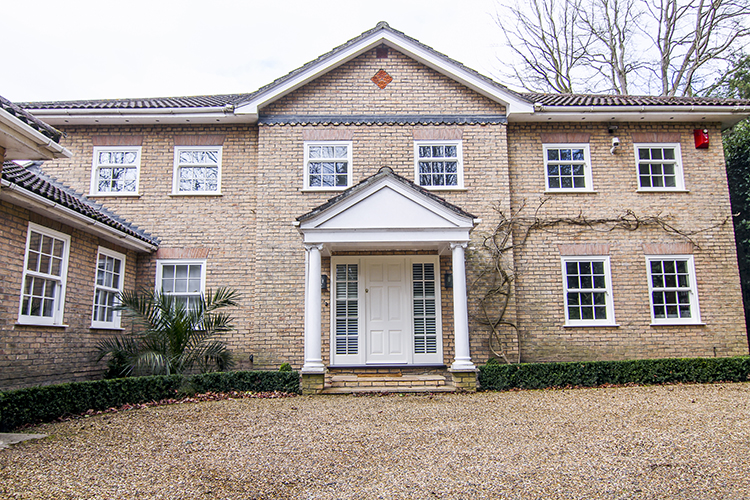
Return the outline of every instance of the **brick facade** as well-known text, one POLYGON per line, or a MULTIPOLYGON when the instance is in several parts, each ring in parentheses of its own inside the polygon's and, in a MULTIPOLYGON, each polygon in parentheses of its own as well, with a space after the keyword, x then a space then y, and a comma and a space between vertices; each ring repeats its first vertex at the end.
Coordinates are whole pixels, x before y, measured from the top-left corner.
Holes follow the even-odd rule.
MULTIPOLYGON (((45 171, 84 193, 90 190, 93 147, 98 144, 124 144, 139 140, 142 148, 139 197, 96 196, 97 200, 162 239, 156 254, 128 255, 128 287, 154 287, 157 259, 206 258, 208 288, 231 286, 241 293, 241 306, 234 313, 237 330, 225 337, 242 368, 272 369, 287 361, 298 370, 304 362, 305 253, 295 219, 339 193, 304 190, 304 140, 352 140, 352 185, 387 167, 406 179, 414 180, 414 139, 461 139, 463 148, 464 188, 436 192, 446 201, 482 219, 467 253, 472 360, 481 364, 490 357, 489 330, 478 323, 478 297, 472 286, 477 272, 470 253, 497 224, 497 210, 509 215, 523 207, 532 214, 541 198, 549 198, 538 215, 544 218, 611 218, 630 210, 641 216, 659 216, 684 233, 695 232, 690 246, 684 238, 653 227, 607 231, 564 227, 531 233, 523 246, 516 247, 511 260, 517 277, 504 319, 519 327, 501 326, 502 342, 509 360, 538 361, 620 359, 681 356, 726 356, 748 353, 723 157, 719 140, 703 151, 692 147, 692 129, 699 126, 718 139, 721 133, 718 124, 619 124, 620 149, 610 155, 611 138, 606 123, 421 125, 417 123, 356 125, 161 125, 59 126, 67 134, 61 143, 75 154, 73 160, 44 163, 45 171), (693 249, 702 326, 652 326, 644 252, 656 249, 693 249), (561 255, 572 252, 606 253, 610 258, 616 327, 565 327, 561 255), (633 141, 680 139, 686 192, 638 193, 633 141), (172 194, 175 145, 222 145, 221 196, 178 196, 172 194), (545 193, 545 180, 542 143, 586 142, 591 146, 593 193, 545 193)), ((506 108, 391 48, 384 60, 372 49, 260 109, 261 118, 292 116, 437 115, 468 116, 505 114, 506 108), (382 88, 370 79, 382 69, 393 79, 382 88)), ((451 253, 440 255, 443 363, 450 365, 455 355, 452 289, 445 288, 444 275, 451 272, 451 253)), ((92 334, 80 318, 76 322, 77 344, 55 350, 82 364, 92 334)), ((14 306, 17 310, 20 274, 15 283, 4 282, 4 331, 12 332, 14 306)), ((83 319, 94 272, 82 262, 68 288, 81 286, 79 309, 83 319)), ((330 363, 330 287, 321 294, 323 363, 330 363)), ((4 206, 5 230, 23 233, 23 218, 4 206)), ((66 368, 65 380, 98 375, 103 366, 66 368)), ((74 247, 92 249, 97 245, 74 233, 74 247)), ((331 278, 331 257, 323 256, 322 271, 331 278)), ((33 328, 23 328, 25 343, 34 343, 33 328)), ((32 368, 13 360, 12 370, 19 373, 32 368)), ((3 361, 8 363, 10 343, 3 339, 3 361)), ((52 379, 49 373, 28 379, 36 383, 52 379)), ((460 386, 470 389, 471 381, 454 375, 460 386)), ((364 255, 402 254, 379 249, 364 255)), ((29 349, 48 349, 39 338, 29 349)), ((2 245, 21 244, 12 239, 2 245)))

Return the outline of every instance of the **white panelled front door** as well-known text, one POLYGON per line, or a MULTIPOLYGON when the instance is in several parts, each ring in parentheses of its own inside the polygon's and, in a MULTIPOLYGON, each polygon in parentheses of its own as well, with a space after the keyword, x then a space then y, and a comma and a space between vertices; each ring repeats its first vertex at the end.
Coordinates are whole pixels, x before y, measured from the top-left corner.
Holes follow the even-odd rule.
POLYGON ((382 364, 393 363, 408 363, 409 334, 411 330, 409 308, 406 300, 408 296, 407 279, 404 259, 369 259, 364 261, 366 266, 365 291, 365 307, 366 315, 365 330, 367 363, 382 364))
POLYGON ((442 364, 442 339, 440 315, 440 282, 437 256, 384 256, 380 257, 341 257, 332 259, 332 346, 331 359, 333 365, 416 364, 442 364))

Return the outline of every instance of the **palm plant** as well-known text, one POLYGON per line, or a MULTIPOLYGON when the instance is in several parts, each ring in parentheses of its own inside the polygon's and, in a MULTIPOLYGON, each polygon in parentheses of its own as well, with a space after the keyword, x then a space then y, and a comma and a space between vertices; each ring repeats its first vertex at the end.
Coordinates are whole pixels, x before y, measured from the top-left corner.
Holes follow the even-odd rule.
POLYGON ((134 329, 132 333, 113 337, 97 343, 98 361, 110 355, 108 377, 135 375, 180 374, 196 370, 202 372, 227 370, 235 365, 231 354, 223 341, 215 340, 215 336, 231 331, 233 318, 220 309, 237 305, 238 294, 235 290, 220 288, 213 293, 209 291, 188 304, 185 300, 156 291, 125 291, 120 294, 118 309, 125 311, 125 315, 133 320, 134 329))

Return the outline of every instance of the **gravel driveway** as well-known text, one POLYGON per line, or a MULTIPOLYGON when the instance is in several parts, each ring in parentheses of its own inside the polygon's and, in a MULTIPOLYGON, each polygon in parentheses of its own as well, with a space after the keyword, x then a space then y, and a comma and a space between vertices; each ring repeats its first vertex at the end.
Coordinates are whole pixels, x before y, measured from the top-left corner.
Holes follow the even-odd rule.
POLYGON ((67 499, 248 499, 503 498, 662 498, 667 499, 750 498, 750 384, 729 384, 614 388, 441 395, 333 396, 232 400, 149 408, 42 426, 29 431, 50 434, 46 439, 21 443, 0 452, 0 498, 67 499))

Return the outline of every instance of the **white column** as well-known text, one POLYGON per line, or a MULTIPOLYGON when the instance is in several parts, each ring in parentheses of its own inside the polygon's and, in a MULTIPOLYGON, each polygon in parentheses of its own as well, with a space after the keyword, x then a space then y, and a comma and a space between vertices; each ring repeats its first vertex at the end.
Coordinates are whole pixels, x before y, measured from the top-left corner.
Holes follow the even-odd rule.
POLYGON ((455 350, 455 359, 451 366, 451 369, 461 371, 471 371, 475 370, 475 366, 471 361, 469 340, 468 313, 465 261, 464 251, 468 243, 462 242, 460 243, 451 243, 450 246, 452 251, 454 320, 455 350))
POLYGON ((305 314, 305 338, 304 342, 305 360, 302 369, 302 373, 325 373, 325 367, 322 362, 321 347, 321 252, 323 245, 304 245, 308 253, 306 269, 305 314))

